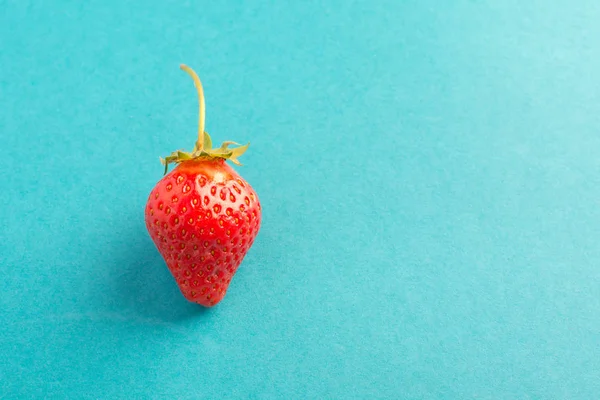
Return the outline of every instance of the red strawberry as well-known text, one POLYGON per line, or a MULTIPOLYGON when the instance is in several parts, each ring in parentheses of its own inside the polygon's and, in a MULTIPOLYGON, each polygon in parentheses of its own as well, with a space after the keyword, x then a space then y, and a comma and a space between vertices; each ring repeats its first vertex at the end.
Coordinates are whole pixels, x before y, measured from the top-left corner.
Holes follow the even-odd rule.
POLYGON ((152 239, 165 260, 181 291, 188 300, 210 308, 222 300, 233 276, 256 238, 261 223, 261 207, 257 196, 252 187, 224 161, 228 159, 239 165, 237 158, 247 149, 248 145, 230 148, 233 142, 226 142, 219 148, 213 149, 210 137, 204 130, 204 99, 201 83, 194 71, 182 64, 182 69, 193 77, 197 90, 200 104, 199 138, 193 152, 176 151, 163 160, 166 174, 169 163, 177 164, 176 168, 161 179, 150 194, 145 211, 146 226, 152 239))

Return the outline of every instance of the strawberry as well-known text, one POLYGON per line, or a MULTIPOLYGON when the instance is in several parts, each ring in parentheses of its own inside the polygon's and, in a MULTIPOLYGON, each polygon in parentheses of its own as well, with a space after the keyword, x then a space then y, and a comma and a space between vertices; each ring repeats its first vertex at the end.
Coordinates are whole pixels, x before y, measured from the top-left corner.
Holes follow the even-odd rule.
POLYGON ((261 207, 255 191, 236 171, 227 164, 226 159, 239 165, 238 157, 247 149, 248 145, 233 147, 237 143, 225 142, 218 148, 212 148, 211 138, 204 130, 205 107, 202 86, 197 74, 186 65, 180 67, 193 78, 199 97, 200 115, 198 140, 192 152, 177 151, 161 160, 165 166, 165 175, 151 191, 145 210, 145 222, 149 233, 186 299, 207 307, 212 307, 222 300, 235 273, 258 234, 261 221, 261 207), (169 164, 176 164, 175 168, 167 174, 169 164))

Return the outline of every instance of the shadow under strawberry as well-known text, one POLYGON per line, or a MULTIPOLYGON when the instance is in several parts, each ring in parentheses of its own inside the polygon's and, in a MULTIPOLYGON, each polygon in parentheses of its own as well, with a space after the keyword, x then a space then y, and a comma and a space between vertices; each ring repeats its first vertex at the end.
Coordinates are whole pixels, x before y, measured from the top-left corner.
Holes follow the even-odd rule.
POLYGON ((112 247, 107 249, 108 259, 100 264, 110 270, 105 276, 110 280, 103 285, 97 285, 100 291, 101 302, 106 311, 117 312, 126 317, 146 319, 149 323, 153 320, 158 323, 185 321, 194 318, 201 318, 208 315, 211 311, 197 304, 187 301, 181 293, 175 281, 147 233, 141 222, 127 235, 122 234, 118 243, 114 243, 112 247))

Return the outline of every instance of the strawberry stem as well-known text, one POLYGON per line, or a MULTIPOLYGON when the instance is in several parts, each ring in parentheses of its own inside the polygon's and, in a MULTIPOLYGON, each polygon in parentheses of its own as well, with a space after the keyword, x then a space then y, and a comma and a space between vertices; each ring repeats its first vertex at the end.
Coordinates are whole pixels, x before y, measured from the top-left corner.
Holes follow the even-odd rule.
POLYGON ((204 149, 205 135, 204 129, 205 127, 205 103, 202 84, 198 76, 194 70, 184 64, 180 64, 180 68, 193 78, 197 91, 199 103, 199 118, 198 135, 198 139, 196 143, 196 151, 201 151, 204 149))
POLYGON ((192 152, 187 152, 180 150, 173 152, 168 156, 160 159, 165 168, 165 174, 167 173, 169 164, 178 164, 187 161, 198 159, 219 159, 228 160, 237 165, 241 165, 238 159, 248 148, 249 144, 243 145, 239 145, 235 142, 227 141, 217 148, 213 148, 212 141, 210 135, 204 131, 205 123, 205 104, 202 85, 200 79, 192 69, 181 63, 180 68, 192 77, 197 91, 199 103, 199 116, 198 139, 192 152), (232 145, 237 145, 237 147, 229 147, 232 145))

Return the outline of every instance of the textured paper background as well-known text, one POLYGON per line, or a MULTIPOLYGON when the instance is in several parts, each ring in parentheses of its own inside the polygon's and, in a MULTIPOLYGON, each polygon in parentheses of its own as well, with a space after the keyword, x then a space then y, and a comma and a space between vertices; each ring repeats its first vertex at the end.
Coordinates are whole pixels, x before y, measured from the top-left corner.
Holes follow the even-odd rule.
POLYGON ((145 1, 19 1, 0 1, 0 264, 0 398, 84 398, 479 399, 592 399, 600 393, 600 177, 600 4, 596 1, 285 1, 239 2, 145 1), (208 130, 216 140, 252 141, 241 172, 260 195, 264 210, 262 230, 223 302, 207 312, 185 302, 145 231, 142 212, 148 193, 163 172, 158 157, 178 148, 190 148, 195 140, 197 103, 191 79, 177 68, 182 61, 197 69, 206 87, 208 130))

